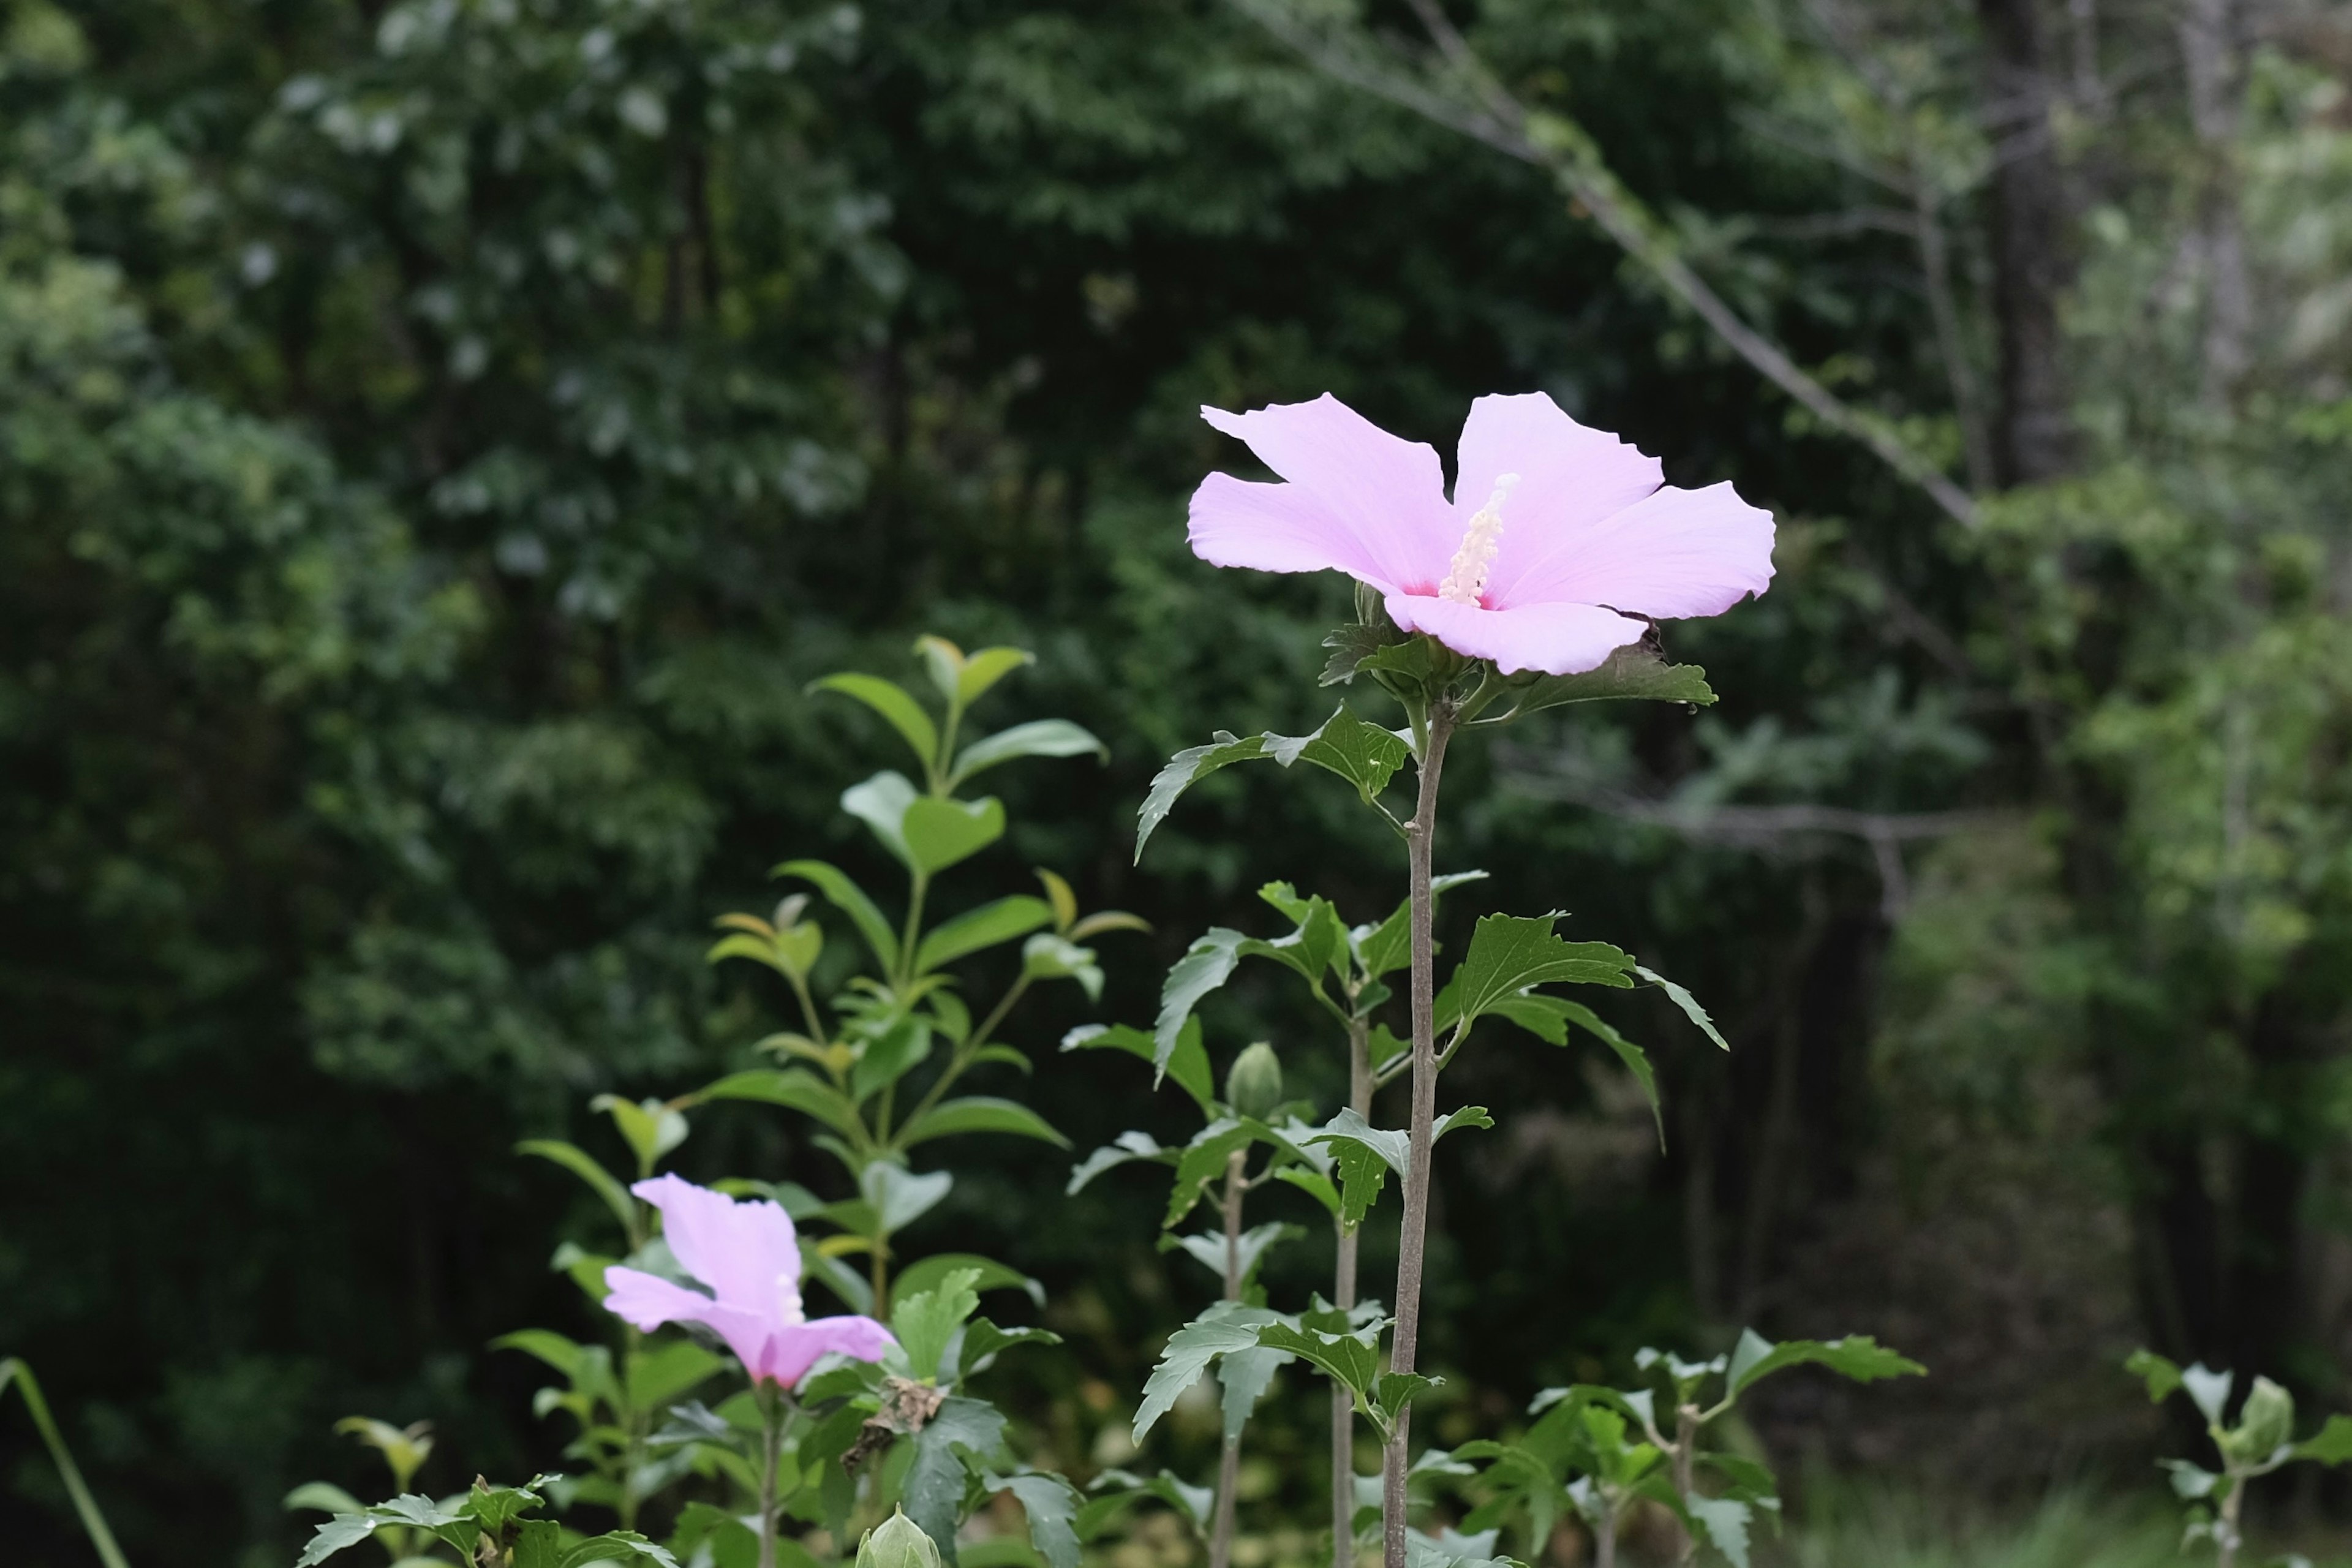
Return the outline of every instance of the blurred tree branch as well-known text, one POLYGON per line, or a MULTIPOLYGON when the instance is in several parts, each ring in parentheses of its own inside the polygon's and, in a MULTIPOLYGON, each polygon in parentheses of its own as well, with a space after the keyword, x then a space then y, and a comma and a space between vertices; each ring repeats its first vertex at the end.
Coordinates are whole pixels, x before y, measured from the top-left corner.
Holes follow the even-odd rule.
POLYGON ((1574 204, 1739 356, 1824 424, 1858 441, 1955 520, 1973 529, 1979 516, 1975 499, 1877 417, 1840 399, 1744 320, 1684 261, 1666 228, 1618 181, 1588 132, 1573 120, 1553 111, 1529 110, 1507 89, 1433 0, 1412 1, 1435 44, 1444 69, 1432 70, 1378 43, 1354 23, 1309 21, 1287 0, 1234 0, 1242 11, 1327 76, 1375 95, 1550 174, 1574 204))

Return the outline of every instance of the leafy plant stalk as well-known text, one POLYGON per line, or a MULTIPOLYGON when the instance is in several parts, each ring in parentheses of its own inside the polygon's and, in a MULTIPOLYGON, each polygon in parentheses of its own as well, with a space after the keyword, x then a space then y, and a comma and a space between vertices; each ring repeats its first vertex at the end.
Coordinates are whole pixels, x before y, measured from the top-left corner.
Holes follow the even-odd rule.
POLYGON ((67 1447, 30 1369, 21 1360, 13 1357, 0 1361, 0 1394, 13 1384, 16 1388, 35 1423, 89 1540, 105 1568, 128 1568, 128 1563, 67 1447))
MULTIPOLYGON (((1249 1184, 1245 1175, 1247 1146, 1234 1150, 1227 1160, 1222 1207, 1224 1242, 1224 1298, 1238 1303, 1243 1292, 1243 1266, 1241 1249, 1244 1199, 1249 1184)), ((1235 1526, 1240 1446, 1240 1433, 1229 1431, 1223 1442, 1210 1547, 1210 1568, 1229 1568, 1235 1526)))
MULTIPOLYGON (((1418 787, 1415 813, 1408 826, 1411 945, 1412 1099, 1391 1365, 1393 1373, 1415 1372, 1433 1147, 1437 1064, 1434 1042, 1434 965, 1432 854, 1443 762, 1457 714, 1443 696, 1429 707, 1425 726, 1418 722, 1418 787)), ((1383 1457, 1383 1568, 1407 1568, 1409 1406, 1399 1409, 1383 1457)))
MULTIPOLYGON (((1331 1392, 1330 1434, 1332 1548, 1333 1568, 1354 1568, 1354 1403, 1350 1391, 1335 1380, 1331 1392)), ((1349 1024, 1349 1108, 1369 1121, 1375 1079, 1370 1056, 1369 1024, 1360 1013, 1351 1015, 1349 1024)), ((1337 1237, 1333 1302, 1344 1313, 1356 1304, 1360 1239, 1359 1230, 1335 1215, 1337 1237)))

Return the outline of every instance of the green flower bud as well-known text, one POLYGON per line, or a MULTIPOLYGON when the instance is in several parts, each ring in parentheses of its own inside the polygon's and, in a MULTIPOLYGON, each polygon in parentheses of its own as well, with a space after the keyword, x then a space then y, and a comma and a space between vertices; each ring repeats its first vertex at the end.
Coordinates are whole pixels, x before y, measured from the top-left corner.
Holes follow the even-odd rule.
POLYGON ((1236 1058, 1228 1073, 1225 1099, 1238 1115, 1261 1119, 1270 1114, 1282 1100, 1283 1079, 1280 1062, 1273 1047, 1264 1041, 1249 1045, 1236 1058))
POLYGON ((2266 1377, 2257 1377, 2242 1409, 2237 1428, 2224 1436, 2221 1445, 2230 1458, 2241 1463, 2256 1464, 2265 1459, 2280 1447, 2291 1441, 2294 1412, 2294 1398, 2285 1389, 2266 1377))
POLYGON ((856 1568, 942 1568, 940 1550, 930 1538, 900 1510, 895 1510, 892 1518, 865 1535, 856 1552, 856 1568))

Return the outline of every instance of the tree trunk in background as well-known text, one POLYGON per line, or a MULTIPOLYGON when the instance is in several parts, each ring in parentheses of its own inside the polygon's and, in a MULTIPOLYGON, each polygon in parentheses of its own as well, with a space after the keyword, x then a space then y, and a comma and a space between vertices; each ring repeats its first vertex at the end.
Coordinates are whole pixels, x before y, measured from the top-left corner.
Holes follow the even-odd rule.
POLYGON ((2034 483, 2067 472, 2074 461, 2074 432, 2066 396, 2057 307, 2057 297, 2069 279, 2066 198, 2052 136, 2045 35, 2037 0, 1978 0, 1987 56, 1988 120, 1996 148, 1991 247, 1999 359, 1999 400, 1993 435, 1995 470, 2003 486, 2034 483))
POLYGON ((2208 409, 2225 412, 2251 361, 2254 313, 2234 168, 2241 73, 2237 0, 2186 0, 2179 28, 2190 123, 2204 160, 2199 202, 2206 288, 2201 398, 2208 409))

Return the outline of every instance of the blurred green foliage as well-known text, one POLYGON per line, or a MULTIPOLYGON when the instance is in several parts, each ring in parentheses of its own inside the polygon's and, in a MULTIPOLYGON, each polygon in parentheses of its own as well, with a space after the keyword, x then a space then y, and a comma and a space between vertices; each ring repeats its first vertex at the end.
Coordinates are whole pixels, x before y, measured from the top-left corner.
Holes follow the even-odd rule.
MULTIPOLYGON (((918 630, 1039 650, 1004 718, 1068 713, 1110 744, 1111 765, 1004 782, 1018 831, 972 881, 1027 893, 1027 863, 1071 868, 1082 902, 1149 914, 1163 964, 1275 875, 1364 918, 1394 903, 1394 854, 1344 796, 1222 773, 1128 867, 1132 814, 1157 761, 1223 721, 1303 733, 1340 584, 1210 574, 1183 552, 1181 498, 1228 450, 1192 412, 1336 392, 1386 426, 1446 444, 1471 395, 1534 386, 1665 458, 1677 483, 1730 479, 1781 517, 1779 584, 1738 616, 1666 632, 1725 699, 1704 718, 1577 714, 1462 770, 1444 868, 1489 868, 1496 907, 1570 910, 1708 997, 1734 1046, 1661 1054, 1670 1152, 1655 1156, 1647 1110, 1529 1052, 1465 1067, 1464 1094, 1546 1118, 1498 1153, 1446 1152, 1456 1205, 1431 1283, 1431 1348, 1464 1412, 1622 1371, 1643 1342, 1707 1349, 1727 1325, 1882 1332, 1947 1374, 1877 1430, 1798 1404, 1760 1428, 2010 1477, 2147 1439, 2074 1399, 2089 1438, 2016 1415, 2057 1387, 2051 1348, 2158 1349, 2339 1390, 2352 943, 2352 215, 2342 17, 2284 0, 2209 50, 2153 7, 1494 0, 1452 12, 1513 93, 1580 126, 1712 289, 1832 388, 1969 480, 1982 514, 1971 530, 1769 387, 1531 168, 1335 79, 1238 9, 1202 0, 7 0, 0 33, 0 1346, 37 1364, 133 1560, 278 1563, 296 1531, 278 1504, 352 1408, 436 1423, 449 1475, 530 1473, 530 1370, 480 1352, 492 1336, 579 1310, 547 1258, 581 1194, 509 1154, 518 1137, 573 1136, 620 1161, 589 1097, 667 1095, 744 1060, 775 999, 700 960, 712 915, 770 897, 761 873, 787 847, 881 870, 833 807, 881 722, 802 688, 843 667, 903 673, 918 630), (2063 442, 2025 440, 2016 174, 2058 163, 2063 442), (2019 1266, 1945 1219, 2086 1215, 2043 1294, 1942 1288, 2019 1266), (2020 8, 2042 29, 2044 103, 1995 69, 2020 8)), ((1065 1462, 1120 1464, 1121 1398, 1186 1311, 1148 1249, 1150 1197, 1102 1184, 1065 1205, 1059 1161, 1024 1150, 972 1174, 929 1217, 925 1247, 999 1256, 1049 1282, 1070 1352, 1039 1427, 1065 1462)), ((1151 1114, 1118 1064, 1050 1052, 1069 1024, 1149 1016, 1159 971, 1135 962, 1034 1025, 1034 1104, 1084 1143, 1151 1114)), ((0 1427, 10 1538, 42 1565, 81 1550, 29 1433, 0 1427)), ((1279 985, 1240 976, 1210 1022, 1231 1046, 1305 1027, 1279 985)), ((708 1168, 805 1173, 812 1151, 713 1114, 708 1168)), ((1318 1415, 1268 1421, 1256 1497, 1308 1485, 1318 1415)), ((1377 4, 1372 42, 1423 69, 1412 7, 1377 4)), ((1338 1064, 1286 1049, 1287 1090, 1337 1101, 1338 1064)))

